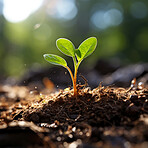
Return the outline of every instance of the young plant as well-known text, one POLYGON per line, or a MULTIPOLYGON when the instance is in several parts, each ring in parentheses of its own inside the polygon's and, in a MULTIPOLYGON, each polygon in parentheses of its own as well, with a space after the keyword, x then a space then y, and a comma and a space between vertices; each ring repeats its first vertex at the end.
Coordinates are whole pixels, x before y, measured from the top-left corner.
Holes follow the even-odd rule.
POLYGON ((56 45, 59 50, 64 54, 68 56, 72 57, 74 64, 74 75, 71 70, 68 66, 66 61, 62 57, 52 54, 45 54, 43 55, 46 61, 50 63, 55 65, 59 65, 65 67, 69 72, 73 83, 74 95, 75 96, 77 96, 77 85, 76 87, 77 81, 77 76, 78 68, 80 64, 83 60, 83 59, 87 57, 91 54, 92 54, 95 49, 97 45, 97 39, 94 37, 90 37, 82 42, 78 48, 79 49, 76 49, 71 41, 65 38, 60 38, 56 41, 56 45))

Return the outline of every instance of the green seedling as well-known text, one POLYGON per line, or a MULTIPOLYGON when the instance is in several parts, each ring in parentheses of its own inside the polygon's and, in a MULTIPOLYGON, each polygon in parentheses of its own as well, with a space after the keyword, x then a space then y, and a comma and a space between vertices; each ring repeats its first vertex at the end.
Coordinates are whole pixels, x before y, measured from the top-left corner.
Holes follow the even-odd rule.
POLYGON ((80 63, 84 60, 83 59, 87 57, 91 54, 92 54, 95 49, 97 45, 97 39, 94 37, 90 37, 82 42, 78 48, 79 49, 76 49, 71 41, 65 38, 61 38, 57 39, 56 44, 57 48, 64 54, 68 56, 72 57, 74 64, 74 75, 71 70, 68 66, 66 61, 62 57, 52 54, 45 54, 43 55, 46 61, 50 63, 55 65, 59 65, 65 67, 69 72, 73 83, 74 95, 75 96, 77 96, 77 74, 80 63))

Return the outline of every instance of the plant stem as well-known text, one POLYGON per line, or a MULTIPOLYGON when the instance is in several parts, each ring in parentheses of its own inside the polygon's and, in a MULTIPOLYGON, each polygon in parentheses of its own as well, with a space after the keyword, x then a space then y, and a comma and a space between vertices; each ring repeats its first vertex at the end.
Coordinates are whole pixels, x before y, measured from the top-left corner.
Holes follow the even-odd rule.
MULTIPOLYGON (((76 84, 76 80, 77 78, 73 76, 72 72, 68 66, 64 67, 68 70, 72 79, 74 91, 74 96, 77 96, 77 91, 76 84)), ((75 73, 76 75, 76 70, 75 73)))
MULTIPOLYGON (((74 83, 76 86, 77 82, 77 71, 78 71, 76 67, 74 77, 74 83)), ((75 96, 77 96, 77 87, 76 90, 74 92, 75 96)))
MULTIPOLYGON (((75 67, 74 79, 74 83, 76 86, 77 82, 77 76, 78 68, 80 64, 80 62, 77 63, 75 59, 75 64, 76 62, 75 67)), ((77 87, 76 89, 75 96, 77 96, 77 87)))

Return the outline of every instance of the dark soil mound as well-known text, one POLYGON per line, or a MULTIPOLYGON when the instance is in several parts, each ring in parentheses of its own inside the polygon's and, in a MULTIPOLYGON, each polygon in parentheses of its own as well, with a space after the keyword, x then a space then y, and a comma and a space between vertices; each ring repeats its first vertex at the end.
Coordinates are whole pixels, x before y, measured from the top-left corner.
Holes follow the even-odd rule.
POLYGON ((108 88, 100 87, 102 88, 97 88, 91 91, 87 88, 80 91, 76 99, 71 90, 61 92, 57 94, 50 95, 45 97, 44 99, 43 95, 41 100, 35 104, 30 105, 28 109, 24 112, 23 116, 25 120, 32 121, 37 123, 41 122, 52 123, 56 120, 63 123, 67 122, 71 124, 75 122, 85 122, 88 124, 98 126, 121 125, 128 120, 133 121, 139 118, 141 114, 146 113, 148 108, 147 103, 148 95, 147 90, 143 89, 138 91, 132 90, 129 91, 123 88, 112 88, 106 87, 108 88))
MULTIPOLYGON (((142 140, 143 142, 148 140, 148 123, 144 122, 148 119, 148 89, 137 90, 127 89, 121 88, 99 87, 91 91, 87 88, 80 90, 79 94, 76 98, 72 96, 73 92, 72 90, 68 90, 62 91, 57 94, 53 94, 47 97, 43 96, 41 100, 29 106, 27 110, 23 114, 23 118, 28 121, 32 121, 38 124, 39 126, 49 128, 50 130, 49 135, 54 142, 58 144, 64 144, 64 142, 68 143, 73 142, 79 140, 81 147, 85 143, 98 147, 101 146, 117 147, 121 147, 127 143, 132 147, 133 144, 135 146, 141 144, 142 140)), ((148 143, 144 143, 147 145, 148 143)))
POLYGON ((26 147, 30 146, 39 147, 49 147, 53 148, 57 147, 76 148, 76 147, 83 148, 123 148, 148 148, 148 89, 146 88, 136 89, 135 87, 127 89, 123 88, 104 87, 100 86, 92 90, 88 88, 79 89, 79 95, 76 97, 73 96, 73 90, 67 89, 47 95, 41 95, 35 91, 30 94, 28 90, 24 87, 15 87, 13 88, 9 87, 1 89, 1 101, 0 108, 1 112, 0 121, 0 147, 26 147))

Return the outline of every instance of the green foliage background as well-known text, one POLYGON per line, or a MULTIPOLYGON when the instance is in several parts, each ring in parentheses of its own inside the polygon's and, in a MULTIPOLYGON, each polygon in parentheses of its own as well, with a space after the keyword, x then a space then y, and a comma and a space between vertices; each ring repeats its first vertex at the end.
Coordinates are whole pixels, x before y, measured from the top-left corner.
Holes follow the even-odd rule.
POLYGON ((71 20, 65 20, 61 18, 57 18, 52 16, 47 13, 48 8, 44 5, 23 22, 17 23, 10 23, 4 18, 2 14, 0 16, 0 75, 11 76, 20 76, 29 68, 33 66, 41 67, 45 65, 49 65, 43 58, 43 54, 48 53, 58 54, 63 57, 63 55, 57 50, 56 45, 56 39, 63 37, 69 39, 78 47, 81 42, 87 38, 91 36, 97 37, 98 41, 98 46, 93 55, 86 59, 87 62, 81 65, 83 66, 87 65, 92 66, 100 57, 107 60, 111 58, 118 58, 124 63, 148 62, 148 1, 146 0, 92 0, 74 0, 77 7, 77 15, 71 20), (114 25, 101 29, 97 28, 96 26, 92 25, 91 18, 94 13, 98 10, 102 9, 106 11, 112 7, 114 8, 114 5, 109 7, 108 4, 119 4, 122 9, 123 19, 119 25, 114 25), (147 9, 146 16, 142 18, 136 18, 131 15, 131 7, 134 2, 142 2, 147 9))

